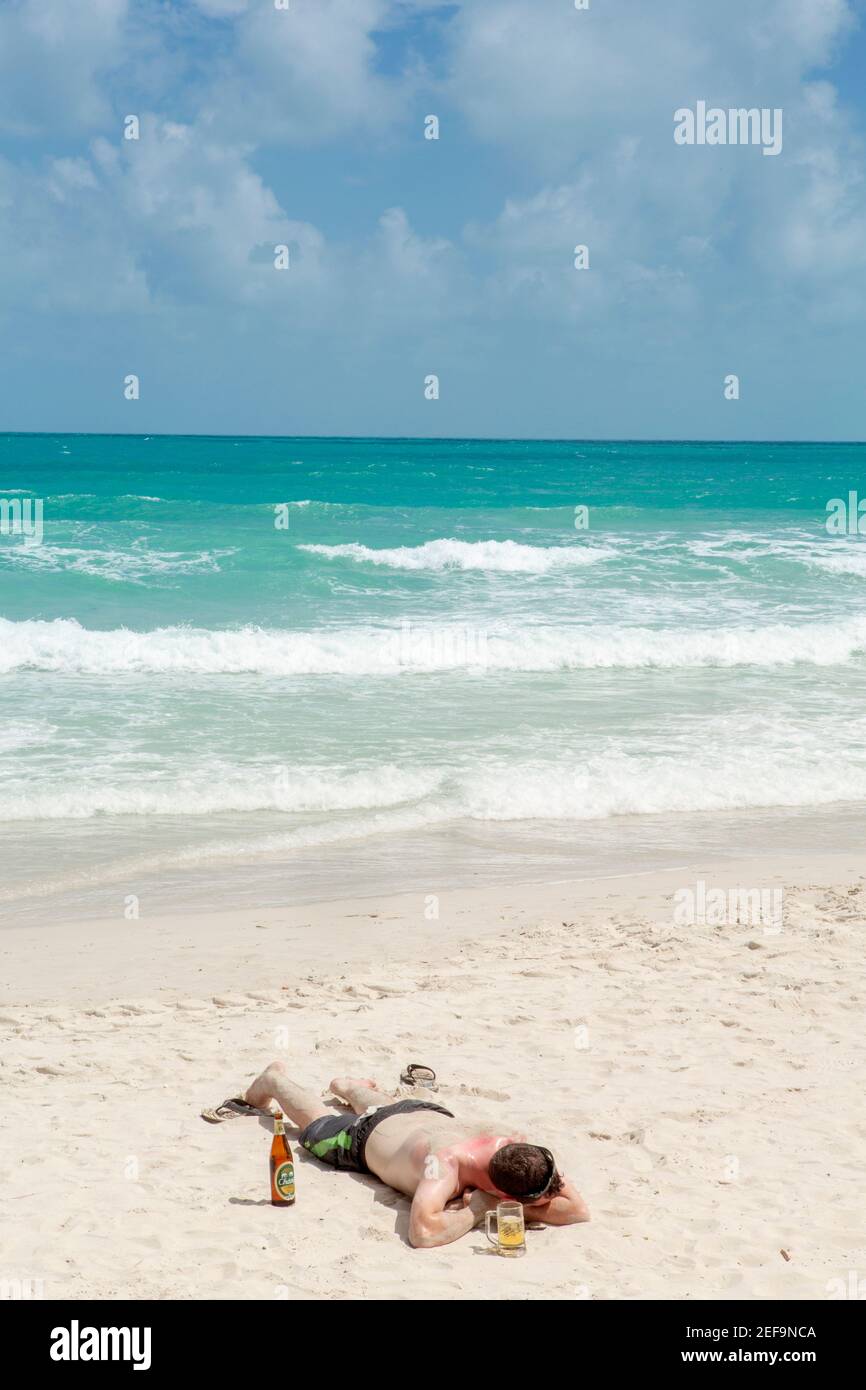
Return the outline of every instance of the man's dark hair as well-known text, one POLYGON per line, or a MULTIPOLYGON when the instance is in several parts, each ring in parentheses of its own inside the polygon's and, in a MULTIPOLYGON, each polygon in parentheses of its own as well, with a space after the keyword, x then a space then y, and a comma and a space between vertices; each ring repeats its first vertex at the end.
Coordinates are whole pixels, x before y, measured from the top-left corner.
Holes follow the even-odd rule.
POLYGON ((498 1190, 521 1202, 536 1200, 542 1196, 551 1199, 559 1193, 563 1186, 563 1180, 556 1170, 554 1159, 548 1150, 535 1145, 522 1143, 510 1143, 495 1152, 488 1165, 489 1176, 498 1190))

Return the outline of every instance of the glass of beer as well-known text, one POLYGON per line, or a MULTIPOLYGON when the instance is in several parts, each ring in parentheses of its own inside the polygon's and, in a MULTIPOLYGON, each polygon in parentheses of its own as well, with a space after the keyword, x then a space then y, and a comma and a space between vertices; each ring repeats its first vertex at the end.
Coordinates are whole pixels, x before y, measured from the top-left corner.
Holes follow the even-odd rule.
POLYGON ((485 1216, 485 1225, 487 1238, 494 1246, 499 1254, 508 1257, 520 1257, 526 1253, 524 1217, 523 1206, 518 1202, 506 1201, 498 1203, 495 1210, 488 1211, 485 1216), (496 1221, 496 1236, 491 1235, 491 1224, 496 1221))

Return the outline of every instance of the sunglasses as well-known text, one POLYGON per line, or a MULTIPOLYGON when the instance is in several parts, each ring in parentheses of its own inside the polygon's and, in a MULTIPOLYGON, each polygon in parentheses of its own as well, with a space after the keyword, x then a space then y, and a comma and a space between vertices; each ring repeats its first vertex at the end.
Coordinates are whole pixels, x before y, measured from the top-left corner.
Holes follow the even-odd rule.
POLYGON ((524 1203, 528 1203, 536 1201, 543 1197, 550 1187, 556 1174, 556 1167, 554 1158, 551 1152, 541 1146, 537 1146, 548 1160, 549 1166, 549 1173, 547 1179, 543 1185, 537 1190, 528 1194, 524 1194, 520 1200, 524 1203))

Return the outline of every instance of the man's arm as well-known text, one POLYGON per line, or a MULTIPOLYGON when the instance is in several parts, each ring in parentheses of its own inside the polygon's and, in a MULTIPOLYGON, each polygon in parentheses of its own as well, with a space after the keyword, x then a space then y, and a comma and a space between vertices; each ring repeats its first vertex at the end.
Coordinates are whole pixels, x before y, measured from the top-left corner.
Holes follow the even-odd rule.
POLYGON ((457 1179, 456 1162, 448 1166, 437 1178, 423 1178, 415 1192, 410 1213, 409 1240, 414 1248, 432 1248, 451 1243, 469 1232, 483 1220, 485 1212, 496 1206, 497 1198, 478 1190, 464 1195, 464 1206, 454 1209, 447 1205, 454 1192, 457 1179))
POLYGON ((566 1225, 590 1220, 589 1210, 582 1198, 570 1181, 566 1179, 560 1192, 550 1201, 543 1200, 525 1207, 525 1218, 528 1222, 539 1221, 549 1225, 566 1225))

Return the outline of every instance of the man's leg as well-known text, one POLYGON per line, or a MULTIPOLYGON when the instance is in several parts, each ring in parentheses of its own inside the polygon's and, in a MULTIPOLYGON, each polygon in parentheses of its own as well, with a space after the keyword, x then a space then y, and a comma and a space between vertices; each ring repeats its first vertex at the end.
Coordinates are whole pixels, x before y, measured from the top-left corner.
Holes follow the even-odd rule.
POLYGON ((346 1101, 357 1115, 363 1114, 369 1109, 392 1103, 395 1097, 387 1095, 379 1089, 376 1082, 368 1079, 335 1078, 330 1083, 331 1092, 346 1101))
POLYGON ((267 1108, 271 1100, 275 1100, 282 1111, 297 1127, 304 1128, 315 1119, 327 1115, 333 1115, 333 1111, 311 1092, 306 1090, 290 1079, 286 1064, 279 1060, 271 1063, 252 1084, 243 1097, 250 1104, 260 1108, 267 1108))

